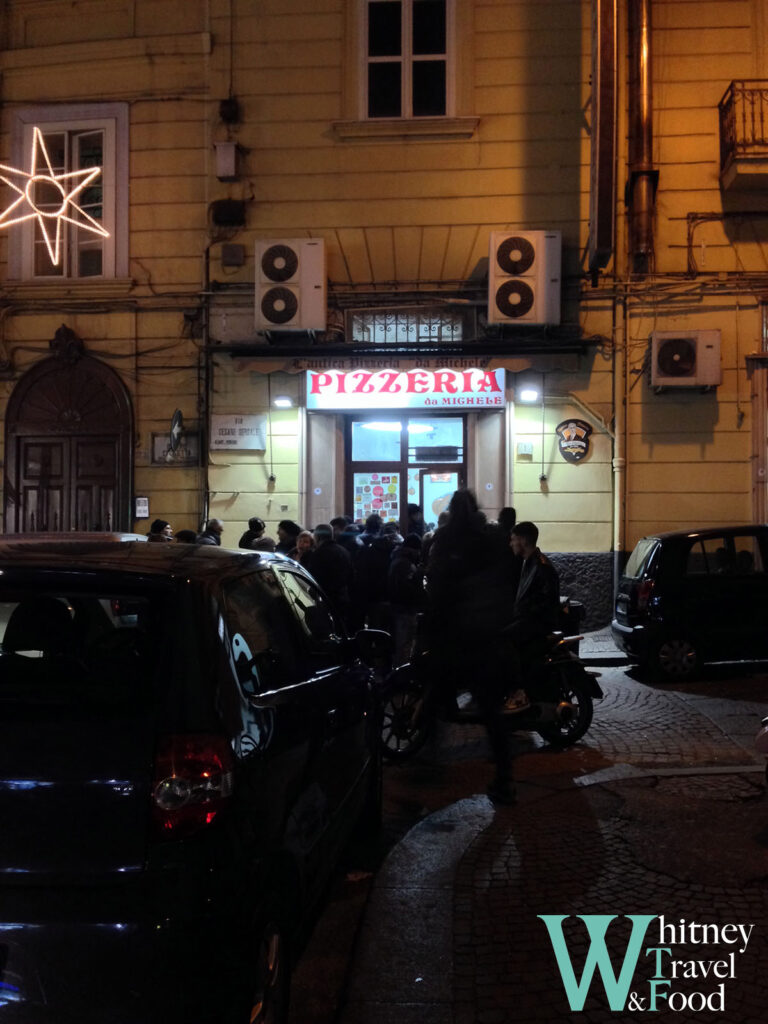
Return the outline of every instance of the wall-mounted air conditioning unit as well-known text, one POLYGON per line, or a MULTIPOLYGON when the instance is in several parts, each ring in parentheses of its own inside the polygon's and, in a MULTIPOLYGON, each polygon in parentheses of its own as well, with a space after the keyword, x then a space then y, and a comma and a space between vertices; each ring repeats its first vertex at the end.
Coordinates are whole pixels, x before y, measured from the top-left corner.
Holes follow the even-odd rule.
POLYGON ((657 388, 709 388, 721 384, 721 370, 720 359, 721 335, 718 329, 704 330, 656 331, 651 334, 652 349, 651 354, 651 386, 657 388))
POLYGON ((489 263, 488 322, 494 324, 510 323, 527 324, 560 324, 561 264, 562 242, 560 231, 531 231, 510 229, 491 233, 489 263))
POLYGON ((324 239, 291 239, 287 240, 257 240, 255 252, 255 325, 257 331, 300 331, 325 330, 327 316, 325 246, 324 239))

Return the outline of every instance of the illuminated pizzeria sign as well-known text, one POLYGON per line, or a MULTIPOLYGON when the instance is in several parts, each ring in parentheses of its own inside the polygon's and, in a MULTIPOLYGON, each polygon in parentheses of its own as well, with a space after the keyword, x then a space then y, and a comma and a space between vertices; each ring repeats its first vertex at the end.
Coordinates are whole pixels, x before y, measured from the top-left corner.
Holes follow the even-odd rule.
POLYGON ((384 408, 474 409, 481 408, 503 408, 505 401, 505 369, 490 370, 474 368, 462 369, 446 369, 433 370, 421 369, 371 371, 359 368, 351 371, 329 370, 322 372, 307 371, 307 410, 330 410, 384 408))

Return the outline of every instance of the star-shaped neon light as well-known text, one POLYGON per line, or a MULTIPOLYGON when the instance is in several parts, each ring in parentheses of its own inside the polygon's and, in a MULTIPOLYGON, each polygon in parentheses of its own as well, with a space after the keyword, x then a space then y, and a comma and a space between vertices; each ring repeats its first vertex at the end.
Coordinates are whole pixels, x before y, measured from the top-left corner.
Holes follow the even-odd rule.
POLYGON ((59 174, 54 173, 42 133, 36 125, 33 129, 33 143, 30 168, 28 172, 0 164, 0 171, 16 177, 20 184, 0 173, 0 180, 19 195, 0 215, 0 228, 36 218, 53 265, 59 265, 61 246, 62 220, 103 237, 109 237, 109 232, 75 202, 75 198, 101 173, 101 167, 96 167, 59 174), (61 194, 60 206, 55 210, 40 209, 35 201, 35 187, 42 183, 61 194), (55 231, 51 237, 52 222, 55 222, 55 231), (13 216, 20 206, 22 211, 13 216))

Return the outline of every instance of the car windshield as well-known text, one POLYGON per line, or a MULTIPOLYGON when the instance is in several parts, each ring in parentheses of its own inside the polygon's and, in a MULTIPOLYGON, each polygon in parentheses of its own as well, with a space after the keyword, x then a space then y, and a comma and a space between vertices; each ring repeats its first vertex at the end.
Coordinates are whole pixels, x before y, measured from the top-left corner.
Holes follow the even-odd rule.
POLYGON ((647 537, 640 540, 635 547, 628 561, 624 571, 625 576, 632 579, 637 579, 642 576, 646 569, 651 557, 659 542, 657 538, 653 537, 647 537))
POLYGON ((157 594, 123 592, 110 589, 78 590, 50 587, 39 589, 2 587, 0 591, 0 702, 16 701, 76 707, 115 705, 123 707, 131 705, 139 692, 151 687, 158 657, 163 648, 159 638, 167 614, 157 594))

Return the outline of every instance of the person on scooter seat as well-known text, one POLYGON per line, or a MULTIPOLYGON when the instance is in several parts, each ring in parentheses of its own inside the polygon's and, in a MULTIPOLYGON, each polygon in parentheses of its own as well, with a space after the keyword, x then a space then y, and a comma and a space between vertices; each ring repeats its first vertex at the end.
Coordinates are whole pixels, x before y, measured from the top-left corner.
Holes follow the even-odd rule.
POLYGON ((529 698, 522 684, 529 666, 544 656, 547 636, 558 629, 560 612, 559 578, 556 569, 537 546, 539 532, 535 523, 524 521, 516 524, 510 532, 512 551, 523 561, 511 621, 504 631, 511 644, 509 653, 511 674, 519 688, 507 698, 504 706, 506 711, 519 711, 529 707, 529 698))

